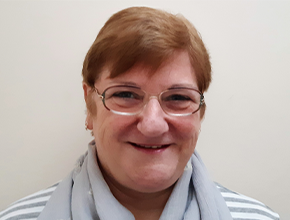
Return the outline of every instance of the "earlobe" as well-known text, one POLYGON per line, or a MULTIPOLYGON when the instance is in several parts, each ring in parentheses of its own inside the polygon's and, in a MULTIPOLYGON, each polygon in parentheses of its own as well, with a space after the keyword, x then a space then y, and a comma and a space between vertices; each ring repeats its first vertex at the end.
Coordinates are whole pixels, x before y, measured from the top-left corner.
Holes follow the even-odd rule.
POLYGON ((88 130, 93 130, 93 121, 92 117, 88 111, 85 123, 85 129, 88 130))

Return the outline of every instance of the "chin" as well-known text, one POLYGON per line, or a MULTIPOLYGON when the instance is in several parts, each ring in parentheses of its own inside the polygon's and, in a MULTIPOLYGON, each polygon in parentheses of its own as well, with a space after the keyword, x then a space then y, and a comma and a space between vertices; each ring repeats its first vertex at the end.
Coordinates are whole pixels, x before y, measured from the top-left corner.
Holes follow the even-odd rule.
POLYGON ((163 170, 163 172, 152 172, 148 175, 141 175, 136 178, 135 176, 133 183, 134 187, 131 187, 137 191, 146 193, 150 193, 162 191, 173 186, 180 176, 175 174, 170 175, 163 170))
POLYGON ((164 182, 160 183, 153 183, 155 184, 150 183, 146 184, 146 183, 139 184, 138 186, 134 188, 135 191, 143 193, 155 193, 163 191, 169 188, 174 185, 176 181, 171 184, 164 184, 164 182))

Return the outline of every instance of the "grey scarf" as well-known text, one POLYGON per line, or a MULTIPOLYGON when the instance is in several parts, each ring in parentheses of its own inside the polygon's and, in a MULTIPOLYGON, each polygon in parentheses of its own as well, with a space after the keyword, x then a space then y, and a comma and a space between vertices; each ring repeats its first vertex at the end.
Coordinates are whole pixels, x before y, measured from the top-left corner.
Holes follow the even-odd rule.
MULTIPOLYGON (((37 220, 135 220, 133 214, 118 202, 118 201, 112 194, 102 175, 97 162, 94 141, 89 146, 88 152, 80 158, 76 167, 70 175, 60 183, 37 220)), ((195 152, 186 166, 183 174, 176 183, 172 193, 161 215, 160 220, 233 220, 223 198, 213 182, 208 177, 206 169, 199 155, 195 152)))

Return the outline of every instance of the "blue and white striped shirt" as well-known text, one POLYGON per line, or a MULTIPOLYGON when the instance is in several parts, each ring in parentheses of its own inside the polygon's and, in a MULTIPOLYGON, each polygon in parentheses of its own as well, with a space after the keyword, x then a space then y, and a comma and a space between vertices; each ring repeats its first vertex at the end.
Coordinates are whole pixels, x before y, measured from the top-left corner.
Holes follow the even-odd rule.
MULTIPOLYGON (((218 184, 217 186, 226 202, 227 205, 234 220, 279 220, 279 215, 266 206, 262 203, 256 200, 251 198, 232 191, 218 184)), ((5 210, 0 213, 0 220, 36 220, 39 215, 44 208, 47 202, 56 188, 58 184, 56 184, 46 189, 41 191, 40 191, 21 199, 12 204, 5 210)))

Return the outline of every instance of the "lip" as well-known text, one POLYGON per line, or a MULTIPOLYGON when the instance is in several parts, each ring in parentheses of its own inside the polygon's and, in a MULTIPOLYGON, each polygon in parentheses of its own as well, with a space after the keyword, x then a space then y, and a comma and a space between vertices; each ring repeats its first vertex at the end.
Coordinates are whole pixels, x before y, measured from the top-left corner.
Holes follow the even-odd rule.
POLYGON ((160 151, 164 150, 170 146, 172 144, 143 144, 131 142, 128 142, 130 145, 139 150, 150 151, 160 151))

